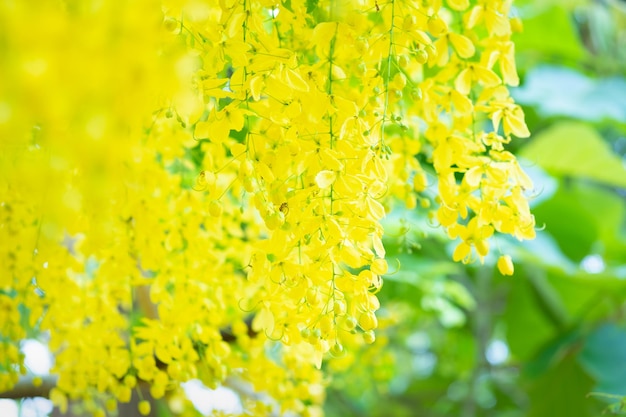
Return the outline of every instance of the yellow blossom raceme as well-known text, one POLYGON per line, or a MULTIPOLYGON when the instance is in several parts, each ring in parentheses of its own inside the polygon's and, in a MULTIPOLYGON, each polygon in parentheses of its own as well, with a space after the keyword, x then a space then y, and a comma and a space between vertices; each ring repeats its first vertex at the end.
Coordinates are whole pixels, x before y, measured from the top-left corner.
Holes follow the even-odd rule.
MULTIPOLYGON (((378 293, 387 270, 380 222, 398 199, 411 208, 434 204, 434 216, 452 239, 461 238, 452 258, 465 262, 488 255, 490 236, 499 231, 525 240, 534 237, 534 221, 524 194, 533 187, 506 145, 515 137, 529 136, 522 111, 506 90, 517 83, 508 0, 434 1, 393 0, 383 3, 320 0, 313 11, 305 0, 278 3, 258 0, 142 0, 130 3, 87 1, 6 2, 0 6, 0 35, 3 39, 0 96, 0 200, 0 372, 0 390, 10 389, 24 370, 18 343, 30 332, 48 333, 59 381, 50 398, 64 409, 69 399, 82 399, 96 416, 130 399, 140 381, 149 382, 151 395, 159 399, 194 377, 213 388, 235 377, 271 398, 256 396, 244 412, 267 416, 274 400, 282 411, 319 416, 324 384, 320 368, 325 355, 339 357, 352 348, 376 341, 378 293), (278 359, 265 353, 271 348, 278 352, 278 359)), ((512 261, 505 254, 497 264, 502 273, 513 273, 512 261)), ((138 411, 148 415, 150 402, 141 402, 138 411)))

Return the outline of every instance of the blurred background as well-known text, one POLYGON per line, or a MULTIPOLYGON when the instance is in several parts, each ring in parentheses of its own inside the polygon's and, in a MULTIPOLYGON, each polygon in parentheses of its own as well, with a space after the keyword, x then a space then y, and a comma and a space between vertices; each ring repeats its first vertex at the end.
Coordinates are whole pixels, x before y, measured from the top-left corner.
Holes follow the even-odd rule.
MULTIPOLYGON (((514 277, 502 277, 494 266, 497 256, 487 257, 484 264, 463 265, 450 261, 454 244, 427 220, 427 211, 395 212, 386 219, 388 259, 392 269, 379 296, 382 305, 377 343, 353 355, 332 359, 325 365, 330 374, 325 411, 328 417, 352 416, 585 417, 606 414, 626 414, 626 294, 626 0, 516 0, 514 11, 521 19, 525 29, 514 37, 521 83, 512 94, 524 108, 532 137, 514 141, 511 146, 536 184, 530 201, 540 229, 536 240, 522 243, 503 237, 496 238, 495 247, 512 255, 516 265, 514 277)), ((201 416, 216 410, 235 411, 241 407, 236 393, 231 390, 212 391, 192 382, 186 390, 201 416)), ((53 410, 47 399, 0 400, 0 417, 48 416, 53 410)), ((30 372, 45 377, 51 367, 47 347, 32 339, 22 345, 30 372)), ((165 405, 154 412, 160 417, 173 415, 165 405)))

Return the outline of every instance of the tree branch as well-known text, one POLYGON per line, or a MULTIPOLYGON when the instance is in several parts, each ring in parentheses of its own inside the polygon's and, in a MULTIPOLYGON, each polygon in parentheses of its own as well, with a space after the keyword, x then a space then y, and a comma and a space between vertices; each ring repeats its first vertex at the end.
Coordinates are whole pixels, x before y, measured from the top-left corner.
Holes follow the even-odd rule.
POLYGON ((11 390, 4 392, 0 392, 0 398, 9 399, 17 399, 33 397, 43 397, 48 398, 50 390, 56 386, 58 377, 55 375, 49 375, 38 377, 42 379, 42 383, 36 386, 35 381, 35 376, 29 375, 20 377, 17 383, 11 390))

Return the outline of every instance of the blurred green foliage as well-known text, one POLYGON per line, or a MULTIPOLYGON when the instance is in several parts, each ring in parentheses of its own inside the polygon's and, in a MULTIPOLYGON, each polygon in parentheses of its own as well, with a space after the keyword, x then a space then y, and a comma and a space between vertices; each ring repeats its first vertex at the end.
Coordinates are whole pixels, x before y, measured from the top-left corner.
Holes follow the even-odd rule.
POLYGON ((526 28, 515 40, 522 84, 513 94, 523 106, 533 136, 512 146, 537 185, 531 201, 540 231, 536 240, 522 243, 500 237, 496 246, 513 256, 517 266, 514 277, 502 277, 495 267, 497 253, 487 258, 484 265, 459 265, 450 261, 452 247, 426 219, 426 212, 396 212, 387 221, 387 249, 391 265, 396 258, 399 271, 388 275, 380 295, 383 308, 378 342, 349 365, 329 363, 336 370, 328 393, 327 416, 402 416, 587 417, 605 414, 626 415, 626 286, 626 1, 519 0, 515 7, 526 28))

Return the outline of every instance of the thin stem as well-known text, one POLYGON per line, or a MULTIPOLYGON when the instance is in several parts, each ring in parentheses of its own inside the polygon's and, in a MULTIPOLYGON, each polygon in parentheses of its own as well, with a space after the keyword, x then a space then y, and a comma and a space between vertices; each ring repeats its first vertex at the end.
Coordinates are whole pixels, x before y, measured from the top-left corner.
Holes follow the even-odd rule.
POLYGON ((391 77, 391 70, 393 54, 393 34, 395 14, 395 0, 391 0, 391 22, 389 32, 389 45, 387 61, 387 73, 385 89, 385 99, 383 111, 383 116, 381 124, 381 145, 381 149, 385 146, 384 133, 384 129, 385 121, 387 116, 387 112, 389 104, 389 85, 391 77))

